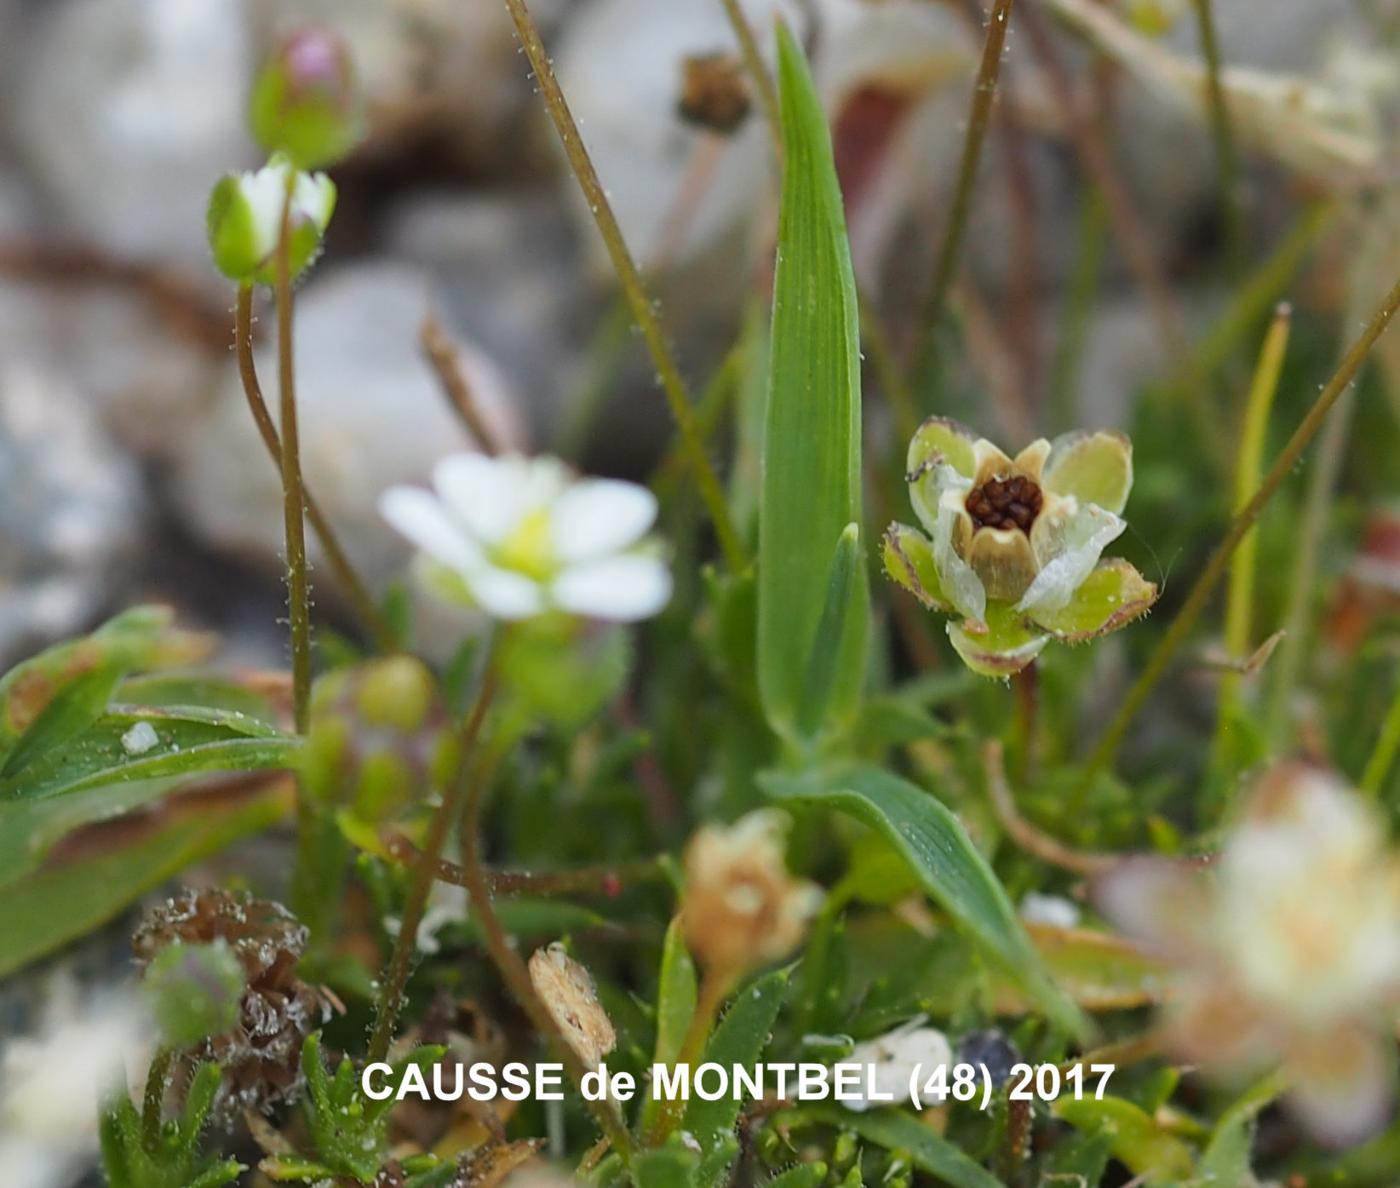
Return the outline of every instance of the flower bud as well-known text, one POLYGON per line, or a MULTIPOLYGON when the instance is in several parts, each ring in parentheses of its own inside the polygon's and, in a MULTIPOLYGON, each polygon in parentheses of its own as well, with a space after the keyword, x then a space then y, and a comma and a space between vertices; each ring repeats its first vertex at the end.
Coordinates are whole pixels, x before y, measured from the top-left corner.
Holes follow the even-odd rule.
POLYGON ((694 834, 685 854, 686 889, 681 907, 687 946, 713 977, 732 978, 790 953, 802 941, 809 919, 820 906, 820 890, 813 884, 793 879, 787 872, 782 845, 783 819, 772 811, 755 811, 731 826, 705 825, 694 834))
POLYGON ((212 191, 207 214, 208 237, 215 264, 224 275, 242 284, 275 284, 277 280, 277 252, 281 236, 283 213, 291 186, 291 205, 288 211, 289 269, 293 280, 307 268, 318 253, 336 203, 336 187, 325 174, 294 173, 285 158, 276 158, 257 172, 231 173, 220 180, 212 191))
POLYGON ((285 153, 300 169, 330 165, 348 154, 362 135, 363 122, 352 62, 345 42, 331 32, 307 28, 284 39, 257 79, 250 98, 249 121, 254 136, 269 153, 285 153))
POLYGON ((376 824, 387 819, 446 776, 454 753, 454 743, 430 673, 421 662, 409 656, 393 656, 332 673, 318 682, 313 698, 311 722, 305 749, 303 774, 312 793, 326 803, 343 805, 360 821, 376 824))
POLYGON ((159 953, 147 967, 144 984, 151 1000, 153 1013, 168 1045, 180 1049, 189 1048, 212 1036, 231 1031, 238 1022, 244 985, 243 969, 231 948, 221 938, 210 944, 174 943, 159 953))

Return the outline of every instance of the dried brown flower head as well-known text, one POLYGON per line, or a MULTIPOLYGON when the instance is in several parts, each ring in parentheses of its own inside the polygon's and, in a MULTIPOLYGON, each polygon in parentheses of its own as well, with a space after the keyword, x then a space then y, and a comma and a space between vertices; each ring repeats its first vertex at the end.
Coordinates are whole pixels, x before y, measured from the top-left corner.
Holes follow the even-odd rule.
POLYGON ((735 977, 765 963, 785 956, 800 944, 812 915, 819 907, 821 896, 816 885, 791 878, 785 866, 783 839, 786 820, 774 811, 757 811, 728 826, 707 825, 696 831, 685 854, 686 888, 681 906, 688 948, 715 977, 735 977))
POLYGON ((295 1096, 301 1086, 300 1054, 305 1037, 329 1017, 331 1008, 327 995, 297 978, 295 969, 307 942, 307 931, 282 905, 216 889, 188 890, 149 913, 133 937, 133 948, 143 970, 164 949, 175 942, 211 944, 222 940, 238 959, 245 981, 237 1024, 225 1033, 208 1038, 186 1054, 191 1062, 213 1059, 223 1068, 224 1080, 215 1109, 226 1122, 244 1108, 263 1110, 295 1096))
POLYGON ((599 1002, 593 980, 585 967, 572 959, 558 943, 536 951, 529 960, 529 973, 536 992, 562 1031, 570 1047, 589 1068, 596 1067, 616 1044, 616 1034, 608 1015, 599 1002))
POLYGON ((736 130, 748 116, 751 106, 750 88, 743 63, 736 55, 724 53, 710 53, 686 57, 682 63, 681 90, 677 105, 679 113, 685 120, 721 133, 730 133, 736 130))

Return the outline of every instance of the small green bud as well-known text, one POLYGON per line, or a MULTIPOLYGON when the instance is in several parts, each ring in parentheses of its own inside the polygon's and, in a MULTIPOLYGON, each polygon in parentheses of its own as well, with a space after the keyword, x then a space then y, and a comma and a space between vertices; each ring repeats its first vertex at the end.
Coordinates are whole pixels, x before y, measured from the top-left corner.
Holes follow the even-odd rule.
POLYGON ((431 673, 422 662, 407 656, 394 656, 335 671, 320 680, 313 691, 311 721, 302 761, 306 787, 323 803, 344 807, 355 819, 373 825, 388 820, 443 779, 444 753, 450 751, 451 732, 431 673))
POLYGON ((367 666, 363 673, 356 698, 357 707, 367 723, 410 732, 421 729, 433 707, 434 687, 432 675, 423 663, 410 656, 401 655, 388 658, 367 666))
POLYGON ((256 80, 250 100, 249 121, 254 136, 267 151, 284 153, 301 168, 329 166, 347 155, 363 134, 363 121, 350 54, 343 40, 326 30, 306 29, 285 38, 256 80))
POLYGON ((221 939, 211 944, 173 943, 153 959, 146 971, 144 985, 151 1001, 154 1015, 167 1043, 175 1048, 189 1048, 209 1037, 231 1031, 239 1021, 241 997, 245 988, 243 968, 228 944, 221 939))
POLYGON ((283 212, 291 186, 291 203, 288 216, 290 274, 295 280, 312 262, 319 251, 336 203, 336 187, 325 174, 294 173, 285 158, 276 158, 257 172, 231 173, 222 178, 212 190, 207 215, 208 237, 215 264, 224 275, 242 284, 275 284, 277 280, 277 252, 281 236, 283 212))

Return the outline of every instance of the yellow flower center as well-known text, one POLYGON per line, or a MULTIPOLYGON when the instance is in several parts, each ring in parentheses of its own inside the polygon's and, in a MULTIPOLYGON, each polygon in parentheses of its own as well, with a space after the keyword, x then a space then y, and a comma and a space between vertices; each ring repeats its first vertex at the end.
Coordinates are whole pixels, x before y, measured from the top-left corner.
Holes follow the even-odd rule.
POLYGON ((503 568, 518 572, 536 580, 543 580, 549 577, 555 566, 550 514, 547 508, 537 508, 524 515, 514 531, 497 545, 493 551, 493 561, 503 568))

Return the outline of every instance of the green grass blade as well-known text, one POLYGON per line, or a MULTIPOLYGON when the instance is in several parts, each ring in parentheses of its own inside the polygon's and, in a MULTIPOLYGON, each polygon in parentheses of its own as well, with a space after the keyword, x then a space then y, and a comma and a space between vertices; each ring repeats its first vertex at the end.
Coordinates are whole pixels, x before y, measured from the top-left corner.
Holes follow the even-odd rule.
MULTIPOLYGON (((796 731, 809 664, 826 600, 831 559, 846 525, 861 521, 860 490, 861 453, 858 310, 842 205, 825 118, 800 51, 790 33, 779 28, 779 85, 782 107, 784 165, 775 278, 768 398, 765 416, 759 538, 758 677, 763 706, 771 726, 791 739, 796 731)), ((868 589, 862 572, 840 639, 820 641, 836 654, 828 719, 852 714, 858 697, 868 625, 868 589)))
POLYGON ((1086 1024, 1078 1009, 1050 980, 1037 953, 1017 918, 1003 887, 954 814, 926 790, 878 768, 861 765, 844 765, 791 775, 771 773, 759 778, 764 791, 781 800, 802 801, 844 812, 879 832, 904 858, 928 894, 965 930, 987 957, 1057 1023, 1082 1034, 1086 1024))

